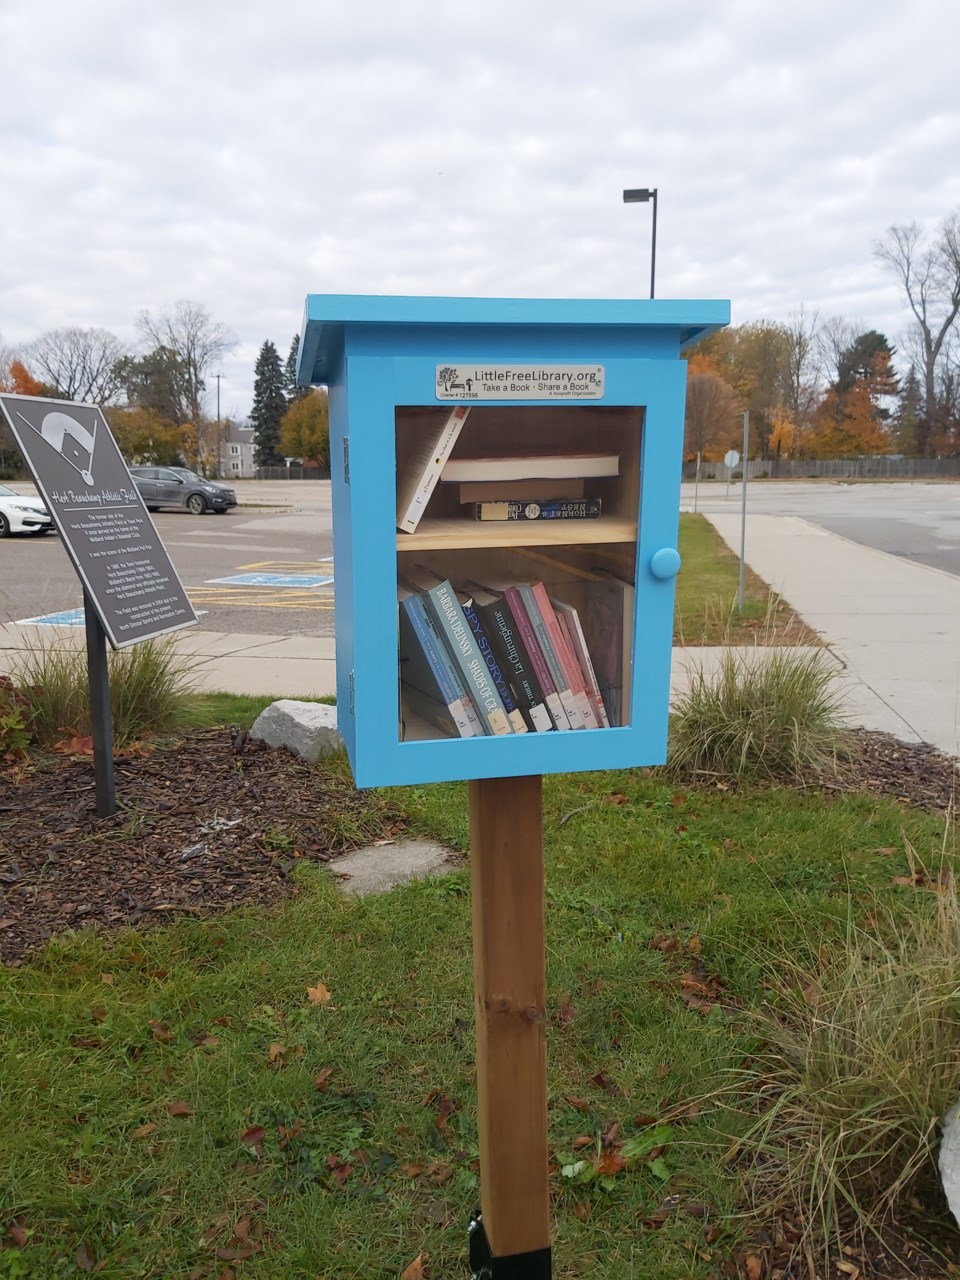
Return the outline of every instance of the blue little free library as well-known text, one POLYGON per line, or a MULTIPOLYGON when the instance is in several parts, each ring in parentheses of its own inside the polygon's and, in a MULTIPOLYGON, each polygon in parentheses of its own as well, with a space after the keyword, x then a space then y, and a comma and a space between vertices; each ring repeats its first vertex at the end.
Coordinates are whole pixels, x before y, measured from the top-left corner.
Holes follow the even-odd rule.
POLYGON ((559 300, 308 295, 300 347, 298 382, 328 386, 334 529, 338 718, 358 787, 654 765, 665 760, 685 396, 685 349, 730 321, 726 301, 559 300))

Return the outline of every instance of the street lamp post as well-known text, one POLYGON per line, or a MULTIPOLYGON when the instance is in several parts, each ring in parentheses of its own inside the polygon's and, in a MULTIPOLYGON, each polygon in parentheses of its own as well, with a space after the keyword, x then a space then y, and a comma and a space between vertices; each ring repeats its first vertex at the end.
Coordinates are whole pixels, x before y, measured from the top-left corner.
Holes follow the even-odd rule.
POLYGON ((655 295, 655 273, 656 251, 657 217, 657 206, 658 188, 623 189, 623 202, 628 203, 645 202, 653 201, 652 221, 651 264, 650 287, 650 298, 653 299, 655 295))
POLYGON ((224 375, 221 372, 214 375, 216 382, 216 429, 217 451, 217 476, 223 479, 223 462, 221 456, 222 447, 221 432, 220 382, 224 375))

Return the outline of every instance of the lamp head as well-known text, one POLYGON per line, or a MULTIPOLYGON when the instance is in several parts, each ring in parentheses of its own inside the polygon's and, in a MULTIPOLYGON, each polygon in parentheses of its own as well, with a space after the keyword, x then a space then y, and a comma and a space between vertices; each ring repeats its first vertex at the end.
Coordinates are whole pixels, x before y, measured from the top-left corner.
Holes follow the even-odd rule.
POLYGON ((656 193, 656 189, 642 188, 644 189, 625 189, 623 192, 623 201, 626 203, 639 202, 648 202, 656 193))

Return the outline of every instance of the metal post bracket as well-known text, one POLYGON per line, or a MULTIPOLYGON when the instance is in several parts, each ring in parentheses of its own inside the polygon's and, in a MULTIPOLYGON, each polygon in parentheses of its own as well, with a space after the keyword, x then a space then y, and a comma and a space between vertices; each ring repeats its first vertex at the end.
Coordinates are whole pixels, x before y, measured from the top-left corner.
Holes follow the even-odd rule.
POLYGON ((472 1217, 469 1228, 469 1260, 471 1271, 471 1280, 552 1280, 552 1256, 550 1247, 524 1253, 498 1257, 492 1256, 480 1213, 478 1210, 472 1217))

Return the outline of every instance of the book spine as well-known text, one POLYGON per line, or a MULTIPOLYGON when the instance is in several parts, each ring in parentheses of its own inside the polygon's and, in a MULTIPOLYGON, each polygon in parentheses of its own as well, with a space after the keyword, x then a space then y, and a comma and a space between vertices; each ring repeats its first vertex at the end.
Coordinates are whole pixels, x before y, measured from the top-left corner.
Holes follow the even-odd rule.
POLYGON ((541 649, 550 671, 551 677, 572 730, 584 728, 583 718, 552 643, 550 634, 532 588, 527 584, 522 584, 519 589, 529 617, 541 649))
POLYGON ((576 696, 587 727, 597 728, 601 727, 601 722, 581 663, 573 643, 567 618, 555 610, 557 619, 570 660, 571 666, 576 670, 577 687, 576 696))
POLYGON ((450 582, 444 580, 427 592, 425 599, 449 651, 459 667, 466 686, 489 733, 496 735, 508 734, 513 731, 495 684, 478 649, 450 582))
POLYGON ((585 690, 582 673, 573 657, 544 585, 539 581, 531 588, 564 678, 580 714, 584 728, 600 727, 585 690))
POLYGON ((543 693, 522 638, 505 597, 501 596, 498 600, 476 607, 513 690, 519 706, 530 728, 536 731, 550 731, 554 729, 553 720, 545 703, 543 693))
POLYGON ((420 595, 418 598, 424 621, 438 651, 441 664, 463 708, 473 736, 481 737, 486 735, 487 730, 463 681, 458 664, 454 662, 444 642, 424 597, 420 595))
POLYGON ((601 513, 601 498, 578 500, 552 501, 483 501, 474 503, 474 518, 481 521, 524 521, 560 519, 598 519, 601 513))
POLYGON ((527 733, 528 727, 512 689, 507 680, 506 672, 492 643, 483 620, 480 616, 472 600, 461 602, 461 608, 490 674, 493 679, 514 733, 527 733))
POLYGON ((560 601, 553 601, 561 622, 566 621, 574 652, 583 671, 588 694, 592 696, 601 727, 610 727, 610 721, 604 703, 596 673, 577 610, 570 604, 560 601))
POLYGON ((449 415, 440 433, 425 441, 409 458, 398 484, 397 515, 397 528, 405 532, 414 533, 423 515, 428 502, 439 480, 441 472, 460 433, 470 411, 470 406, 457 405, 449 415))
POLYGON ((518 587, 510 585, 504 594, 544 696, 544 700, 557 730, 565 730, 571 727, 544 656, 518 587))
MULTIPOLYGON (((442 645, 438 637, 431 631, 427 614, 421 599, 415 595, 401 601, 401 606, 413 632, 412 642, 418 644, 427 661, 442 702, 446 705, 459 737, 474 737, 474 729, 458 690, 451 677, 448 665, 441 652, 442 645)), ((406 681, 408 685, 416 686, 413 681, 406 681)), ((429 695, 430 690, 419 690, 429 695)))

